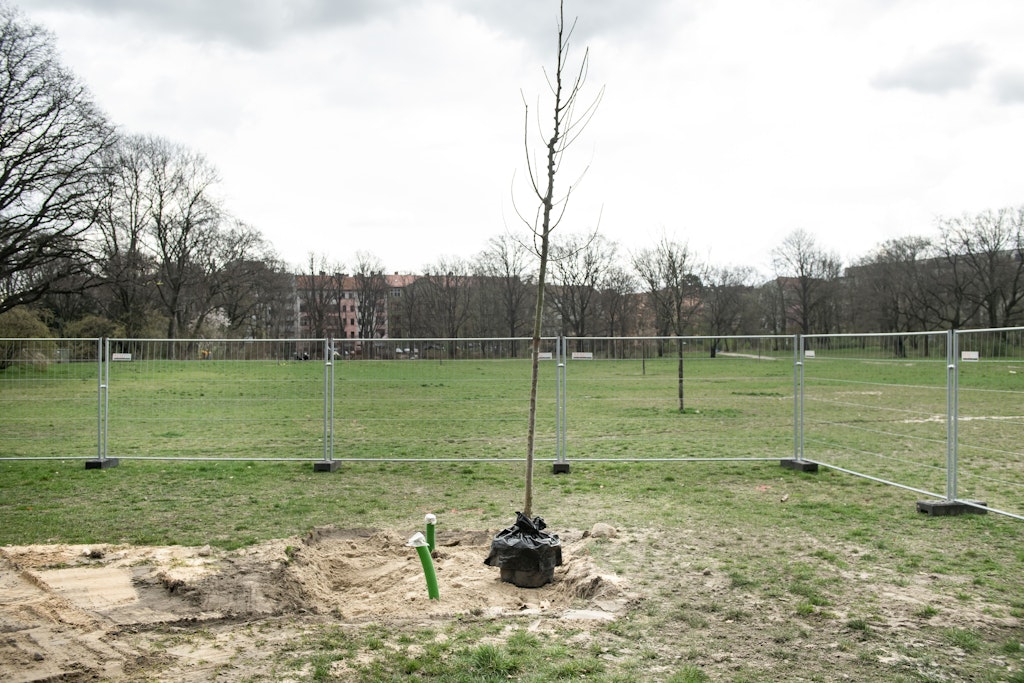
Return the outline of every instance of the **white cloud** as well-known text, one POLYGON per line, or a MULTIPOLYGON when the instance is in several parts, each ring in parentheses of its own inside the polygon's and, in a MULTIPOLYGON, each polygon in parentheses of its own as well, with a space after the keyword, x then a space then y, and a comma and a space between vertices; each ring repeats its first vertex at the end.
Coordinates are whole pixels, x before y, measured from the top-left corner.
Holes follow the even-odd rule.
POLYGON ((295 35, 310 35, 340 27, 364 24, 380 16, 384 16, 413 3, 403 3, 399 0, 347 0, 340 2, 329 0, 203 0, 85 0, 27 0, 19 4, 47 12, 70 12, 90 15, 136 27, 140 30, 176 35, 184 39, 221 43, 256 50, 272 50, 295 35))
POLYGON ((1003 104, 1019 104, 1024 103, 1024 69, 1007 69, 1000 72, 993 77, 993 87, 997 101, 1003 104))
POLYGON ((956 90, 970 89, 976 83, 983 69, 986 65, 986 60, 978 46, 971 44, 958 44, 938 47, 899 66, 883 71, 877 75, 873 82, 876 87, 884 89, 903 88, 921 93, 940 95, 956 90))

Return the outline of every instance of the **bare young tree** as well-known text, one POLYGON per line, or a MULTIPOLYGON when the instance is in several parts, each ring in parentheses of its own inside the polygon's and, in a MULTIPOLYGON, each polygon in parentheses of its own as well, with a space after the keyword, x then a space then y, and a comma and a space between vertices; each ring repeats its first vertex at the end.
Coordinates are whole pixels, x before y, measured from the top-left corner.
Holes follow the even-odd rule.
POLYGON ((700 308, 703 273, 686 244, 673 241, 664 236, 654 248, 642 250, 633 255, 632 263, 644 285, 655 314, 656 327, 660 335, 675 335, 677 356, 677 390, 680 413, 685 411, 683 337, 700 308))
POLYGON ((659 335, 685 335, 700 306, 704 272, 687 245, 663 236, 654 248, 640 250, 632 255, 631 261, 646 291, 656 318, 655 328, 659 335))
POLYGON ((59 62, 52 36, 39 26, 28 23, 14 8, 0 4, 0 190, 0 312, 35 301, 51 291, 69 291, 80 286, 79 276, 90 273, 82 238, 94 221, 96 203, 103 189, 103 153, 113 142, 113 132, 85 89, 59 62))
POLYGON ((557 29, 557 50, 555 70, 547 79, 552 99, 551 129, 540 133, 544 158, 543 168, 532 156, 529 131, 530 125, 529 106, 524 102, 524 141, 530 189, 537 202, 536 212, 529 216, 516 209, 520 218, 531 232, 535 251, 539 259, 531 347, 532 365, 526 460, 526 478, 523 515, 532 517, 535 432, 540 349, 544 307, 544 300, 551 235, 561 222, 572 190, 572 185, 563 193, 556 193, 556 178, 566 151, 587 126, 598 106, 603 89, 592 102, 581 110, 576 110, 589 70, 589 50, 585 50, 575 75, 567 83, 570 41, 575 24, 566 28, 564 17, 564 4, 560 2, 557 29))

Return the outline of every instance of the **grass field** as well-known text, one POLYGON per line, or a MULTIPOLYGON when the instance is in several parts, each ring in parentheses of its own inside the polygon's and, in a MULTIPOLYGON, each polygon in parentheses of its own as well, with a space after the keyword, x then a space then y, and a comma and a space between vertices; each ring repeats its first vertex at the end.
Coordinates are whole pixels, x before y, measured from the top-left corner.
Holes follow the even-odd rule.
MULTIPOLYGON (((100 402, 96 366, 91 363, 53 364, 0 371, 0 457, 96 457, 99 402, 106 411, 105 454, 121 458, 195 458, 320 460, 327 454, 337 460, 494 460, 523 458, 528 402, 528 360, 338 361, 328 371, 322 362, 262 360, 144 361, 111 364, 107 392, 100 402)), ((679 410, 677 359, 671 356, 569 362, 566 374, 566 442, 569 461, 752 458, 786 458, 794 454, 794 365, 789 352, 709 356, 702 348, 685 354, 684 411, 679 410)), ((945 496, 947 483, 947 370, 944 356, 899 359, 843 348, 821 350, 803 365, 801 436, 804 457, 906 486, 924 494, 945 496)), ((993 508, 1024 514, 1024 452, 1019 437, 1024 418, 1024 363, 1013 358, 960 365, 958 497, 985 500, 993 508)), ((556 456, 556 364, 544 361, 539 392, 537 455, 544 460, 556 456)))
MULTIPOLYGON (((326 389, 322 362, 234 361, 161 361, 112 364, 108 388, 107 452, 110 457, 323 458, 325 392, 333 396, 333 435, 336 458, 522 458, 528 404, 530 363, 525 360, 450 361, 349 361, 334 365, 334 386, 326 389)), ((707 359, 701 356, 687 359, 686 412, 679 413, 675 358, 572 363, 567 376, 568 439, 575 458, 713 457, 773 457, 792 452, 792 364, 736 358, 707 359)), ((0 396, 5 430, 0 456, 93 456, 96 450, 97 386, 94 366, 82 364, 72 376, 61 365, 11 378, 0 372, 0 396)), ((540 457, 554 457, 556 365, 546 362, 539 389, 538 436, 540 457)))
MULTIPOLYGON (((432 624, 345 625, 326 620, 248 623, 246 636, 270 642, 283 627, 294 636, 286 645, 261 648, 258 667, 249 660, 206 670, 210 680, 496 681, 515 680, 670 681, 1024 681, 1024 528, 1018 521, 995 516, 929 517, 915 511, 913 494, 839 473, 798 474, 769 463, 590 463, 576 466, 570 475, 539 474, 536 507, 555 529, 587 529, 600 520, 618 527, 622 539, 590 546, 596 563, 629 581, 639 596, 626 614, 614 622, 591 626, 546 622, 540 638, 533 620, 497 619, 478 614, 432 624), (362 662, 359 677, 332 678, 331 662, 362 662), (241 680, 231 677, 235 667, 265 672, 241 680), (585 631, 587 647, 573 647, 585 631)), ((491 529, 508 525, 519 506, 521 467, 510 463, 356 463, 327 476, 299 463, 236 462, 218 463, 130 461, 113 470, 87 471, 70 462, 0 462, 0 543, 102 543, 212 545, 230 548, 296 535, 322 525, 416 530, 427 510, 439 514, 441 529, 491 529)), ((225 624, 196 631, 172 625, 145 632, 154 642, 203 643, 240 627, 225 624)))
MULTIPOLYGON (((591 624, 471 614, 431 623, 352 624, 297 615, 254 623, 155 627, 138 636, 155 655, 136 680, 161 680, 172 653, 200 643, 237 643, 230 659, 198 664, 192 680, 671 681, 968 681, 1024 683, 1024 523, 1000 516, 929 517, 915 511, 916 494, 823 468, 817 475, 791 472, 773 461, 793 455, 793 369, 791 360, 687 357, 686 411, 679 413, 674 360, 572 362, 567 377, 570 475, 538 469, 535 510, 556 530, 584 530, 601 521, 619 528, 619 538, 590 544, 595 563, 628 581, 636 595, 627 612, 612 622, 591 624), (704 458, 707 462, 663 462, 665 457, 704 458), (763 461, 714 462, 728 457, 767 458, 763 461), (265 645, 243 650, 238 641, 265 645)), ((448 361, 339 363, 335 371, 335 456, 368 459, 344 463, 336 473, 314 473, 308 463, 322 452, 323 365, 315 363, 184 363, 120 366, 110 385, 111 456, 202 454, 233 459, 229 463, 127 459, 116 469, 86 471, 79 460, 16 461, 10 455, 92 451, 85 436, 96 423, 96 377, 59 366, 1 385, 0 543, 175 544, 233 549, 300 534, 324 525, 415 530, 426 512, 437 513, 443 529, 498 530, 521 508, 522 464, 496 460, 522 457, 527 365, 521 361, 448 361), (385 461, 387 457, 473 458, 479 461, 417 463, 385 461), (254 456, 280 452, 294 462, 260 462, 254 456), (66 425, 82 435, 64 436, 66 425)), ((887 364, 846 359, 808 368, 806 382, 807 458, 831 460, 929 489, 945 485, 932 468, 945 465, 944 423, 933 418, 945 408, 945 375, 930 362, 887 364)), ((989 459, 1001 453, 1002 470, 985 484, 1009 501, 1022 475, 1014 419, 978 419, 963 436, 989 459)), ((964 372, 970 416, 1012 418, 1018 406, 1015 366, 978 366, 964 372)), ((554 373, 548 373, 541 421, 542 449, 553 449, 554 373)))

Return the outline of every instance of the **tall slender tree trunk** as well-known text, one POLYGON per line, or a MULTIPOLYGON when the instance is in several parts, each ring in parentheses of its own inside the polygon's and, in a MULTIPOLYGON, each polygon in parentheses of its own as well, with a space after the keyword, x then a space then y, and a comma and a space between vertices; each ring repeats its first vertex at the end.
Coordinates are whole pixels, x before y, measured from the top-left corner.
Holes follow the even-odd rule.
POLYGON ((547 180, 546 193, 542 201, 543 207, 537 292, 533 326, 532 345, 532 364, 525 490, 523 515, 532 518, 534 460, 535 450, 537 395, 539 379, 539 359, 543 317, 544 295, 551 228, 551 214, 553 203, 556 168, 555 159, 561 134, 560 122, 562 84, 561 77, 561 48, 562 42, 560 25, 559 38, 559 61, 556 78, 553 133, 547 144, 547 180))

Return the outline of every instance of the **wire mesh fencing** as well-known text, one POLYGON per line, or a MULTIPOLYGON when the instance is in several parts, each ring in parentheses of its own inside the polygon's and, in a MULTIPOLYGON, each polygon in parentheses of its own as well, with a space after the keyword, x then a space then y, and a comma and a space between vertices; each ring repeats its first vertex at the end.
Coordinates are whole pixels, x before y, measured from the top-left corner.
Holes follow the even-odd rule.
POLYGON ((705 460, 778 459, 793 453, 793 381, 794 337, 572 338, 566 339, 566 427, 567 457, 571 460, 705 460))
POLYGON ((799 372, 801 376, 800 446, 803 456, 824 465, 913 490, 932 497, 946 497, 950 395, 948 389, 949 335, 945 333, 803 336, 799 372))
POLYGON ((961 331, 956 336, 958 374, 957 381, 957 465, 955 469, 957 498, 985 502, 989 507, 1024 516, 1024 328, 961 331))
POLYGON ((0 339, 0 457, 13 459, 32 458, 81 458, 98 457, 98 435, 101 419, 99 398, 100 390, 100 339, 20 339, 0 339))
MULTIPOLYGON (((534 455, 541 460, 608 461, 803 459, 938 498, 983 501, 993 510, 1024 517, 1024 446, 1024 328, 935 333, 717 337, 548 338, 541 341, 534 455)), ((0 339, 0 459, 113 458, 297 460, 518 460, 525 459, 532 363, 530 339, 492 339, 276 340, 0 339)))
MULTIPOLYGON (((335 366, 335 459, 340 461, 393 459, 434 460, 521 460, 525 458, 532 363, 530 339, 435 339, 349 340, 335 341, 334 351, 340 360, 335 366)), ((535 447, 538 459, 554 458, 556 443, 557 338, 542 339, 538 381, 535 447)))
POLYGON ((104 457, 125 458, 292 460, 323 459, 330 454, 330 381, 327 340, 212 340, 108 339, 104 383, 106 388, 104 429, 101 438, 104 457))

